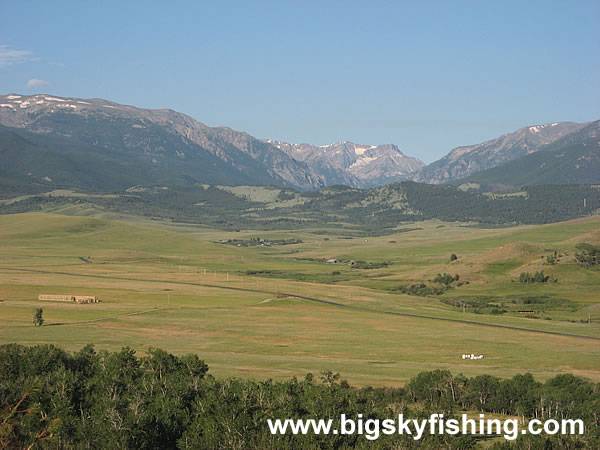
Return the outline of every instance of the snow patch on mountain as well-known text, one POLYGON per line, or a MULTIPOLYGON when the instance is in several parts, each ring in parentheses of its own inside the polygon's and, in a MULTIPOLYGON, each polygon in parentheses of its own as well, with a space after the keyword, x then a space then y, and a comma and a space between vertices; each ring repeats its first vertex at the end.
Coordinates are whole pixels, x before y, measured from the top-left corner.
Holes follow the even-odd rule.
POLYGON ((351 165, 350 164, 349 169, 352 169, 358 166, 361 166, 366 165, 378 159, 378 157, 364 157, 359 159, 351 165))

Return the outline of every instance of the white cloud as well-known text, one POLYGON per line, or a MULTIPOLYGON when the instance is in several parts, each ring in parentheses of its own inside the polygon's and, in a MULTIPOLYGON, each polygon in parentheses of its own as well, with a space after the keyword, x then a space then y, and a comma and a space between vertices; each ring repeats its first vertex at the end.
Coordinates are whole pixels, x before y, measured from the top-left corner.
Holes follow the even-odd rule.
POLYGON ((32 79, 27 82, 27 88, 35 88, 44 86, 48 85, 48 82, 38 79, 32 79))
POLYGON ((29 51, 25 50, 15 50, 10 48, 6 45, 0 43, 0 68, 6 67, 11 65, 20 63, 24 62, 29 59, 29 57, 33 54, 29 51))

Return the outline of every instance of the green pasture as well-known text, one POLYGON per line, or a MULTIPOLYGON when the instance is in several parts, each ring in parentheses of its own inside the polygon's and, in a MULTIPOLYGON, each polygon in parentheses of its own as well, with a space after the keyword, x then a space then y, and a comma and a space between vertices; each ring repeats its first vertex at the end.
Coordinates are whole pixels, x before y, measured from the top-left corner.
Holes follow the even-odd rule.
POLYGON ((470 375, 488 373, 504 377, 529 371, 542 380, 567 371, 600 381, 600 341, 588 339, 433 320, 437 317, 600 338, 600 270, 582 268, 574 262, 575 245, 580 242, 600 243, 600 217, 588 218, 549 225, 486 229, 433 221, 417 224, 422 230, 400 231, 417 225, 398 224, 398 233, 389 236, 348 238, 332 228, 307 229, 300 232, 246 230, 227 232, 186 224, 175 224, 125 216, 108 219, 40 213, 0 216, 0 343, 53 343, 72 350, 91 342, 99 348, 130 346, 142 353, 152 346, 178 353, 195 352, 207 361, 216 376, 289 377, 324 370, 339 371, 354 384, 401 384, 420 371, 441 368, 470 375), (545 294, 571 301, 576 307, 544 310, 543 318, 530 318, 514 312, 501 315, 478 314, 445 304, 439 299, 484 296, 515 298, 545 294), (455 273, 470 283, 452 287, 439 298, 400 294, 392 289, 400 285, 425 282, 442 272, 455 273), (254 237, 303 240, 301 244, 266 247, 239 247, 217 243, 224 239, 249 239, 254 237), (97 295, 103 302, 86 305, 37 301, 38 294, 97 295), (385 315, 376 312, 347 309, 284 296, 288 294, 306 296, 367 309, 430 316, 426 318, 385 315), (521 271, 550 273, 558 282, 526 285, 517 282, 521 271), (323 261, 331 258, 390 263, 380 269, 355 269, 346 264, 328 264, 323 261), (32 313, 35 307, 44 307, 45 324, 41 327, 32 326, 32 313), (543 256, 557 250, 562 256, 556 265, 545 265, 543 256), (461 353, 485 354, 483 361, 462 361, 461 353), (450 262, 451 253, 458 254, 458 260, 450 262))

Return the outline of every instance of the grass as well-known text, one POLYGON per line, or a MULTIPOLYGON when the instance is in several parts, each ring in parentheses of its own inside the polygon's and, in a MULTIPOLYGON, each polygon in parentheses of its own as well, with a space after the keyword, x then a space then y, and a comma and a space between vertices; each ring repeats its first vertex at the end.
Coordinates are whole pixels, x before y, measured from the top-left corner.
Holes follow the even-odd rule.
MULTIPOLYGON (((226 232, 190 225, 173 224, 124 216, 116 220, 38 213, 0 216, 0 343, 52 343, 73 350, 93 341, 98 348, 118 348, 127 345, 142 353, 152 346, 178 353, 195 352, 205 359, 216 376, 289 377, 329 370, 338 371, 354 385, 400 385, 418 372, 439 368, 471 375, 487 373, 506 377, 529 371, 542 380, 566 371, 600 381, 600 346, 598 341, 346 309, 292 298, 277 298, 276 292, 290 293, 373 309, 600 337, 600 270, 579 268, 572 259, 577 242, 600 242, 600 218, 586 218, 558 224, 497 229, 478 229, 434 221, 419 224, 420 229, 389 236, 347 239, 330 228, 309 229, 298 232, 245 230, 226 232), (435 298, 390 294, 388 288, 412 282, 427 282, 439 272, 457 273, 470 284, 449 290, 443 297, 551 295, 577 303, 577 310, 566 308, 545 311, 549 320, 532 319, 513 313, 497 316, 464 312, 435 298), (223 239, 248 239, 259 236, 270 239, 300 238, 302 244, 271 247, 233 247, 215 243, 223 239), (98 295, 103 303, 84 305, 37 301, 39 293, 98 295), (522 271, 541 270, 559 279, 558 283, 527 285, 512 281, 522 271), (346 265, 329 265, 318 260, 331 258, 391 263, 387 267, 370 270, 353 269, 346 265), (565 255, 557 265, 541 265, 548 248, 558 249, 565 255), (45 326, 32 327, 32 313, 35 307, 44 307, 45 326), (461 361, 461 353, 485 353, 483 361, 461 361), (248 275, 247 271, 278 271, 277 275, 248 275), (450 253, 457 253, 458 261, 449 262, 450 253), (79 257, 90 258, 92 265, 81 261, 79 257), (592 324, 578 323, 591 316, 592 324)), ((399 230, 411 225, 399 224, 399 230)))

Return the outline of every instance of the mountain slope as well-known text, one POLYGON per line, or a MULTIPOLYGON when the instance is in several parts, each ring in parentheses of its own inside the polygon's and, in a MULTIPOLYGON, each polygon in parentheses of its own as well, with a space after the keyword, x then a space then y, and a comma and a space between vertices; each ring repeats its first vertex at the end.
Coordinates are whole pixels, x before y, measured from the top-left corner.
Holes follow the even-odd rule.
MULTIPOLYGON (((39 186, 42 190, 50 186, 64 186, 87 189, 116 190, 125 188, 130 184, 124 180, 140 181, 135 175, 134 167, 126 167, 122 165, 114 165, 95 157, 87 157, 78 153, 61 152, 53 151, 37 145, 18 134, 9 128, 0 127, 0 159, 2 163, 1 173, 11 179, 11 183, 22 186, 39 186)), ((2 183, 3 192, 8 183, 2 183)))
POLYGON ((569 122, 562 122, 521 128, 515 132, 504 135, 498 138, 475 145, 454 148, 447 156, 421 169, 413 179, 420 182, 439 184, 463 178, 470 175, 535 152, 547 145, 567 135, 580 129, 586 125, 569 122))
POLYGON ((463 181, 483 184, 499 184, 516 186, 552 184, 600 184, 600 121, 596 121, 547 145, 539 151, 487 170, 469 176, 463 181))
POLYGON ((144 166, 155 166, 180 177, 189 177, 195 181, 209 183, 240 184, 275 184, 306 189, 321 187, 324 183, 321 177, 312 171, 304 164, 293 159, 279 149, 244 133, 225 128, 211 128, 183 114, 170 110, 151 110, 113 103, 100 99, 88 99, 62 98, 45 95, 24 96, 14 94, 0 97, 0 124, 28 131, 45 137, 58 137, 70 140, 74 147, 77 143, 88 153, 111 153, 115 157, 135 160, 144 166))
POLYGON ((295 159, 306 163, 310 168, 324 176, 327 185, 343 184, 355 187, 372 187, 405 180, 425 165, 419 159, 404 155, 397 146, 390 144, 377 146, 356 144, 351 142, 340 142, 324 146, 317 146, 306 144, 295 144, 276 141, 266 141, 279 148, 295 159))
MULTIPOLYGON (((192 155, 192 164, 187 165, 182 161, 164 159, 160 165, 151 159, 142 157, 134 153, 86 143, 70 137, 34 133, 18 128, 0 127, 0 153, 3 162, 2 167, 4 173, 29 185, 49 186, 109 191, 117 191, 138 184, 158 183, 186 184, 197 182, 234 184, 245 181, 252 184, 255 180, 245 174, 230 167, 224 162, 209 153, 192 155), (205 169, 198 177, 195 165, 202 164, 205 169)), ((2 192, 8 189, 8 183, 2 183, 2 192)))

